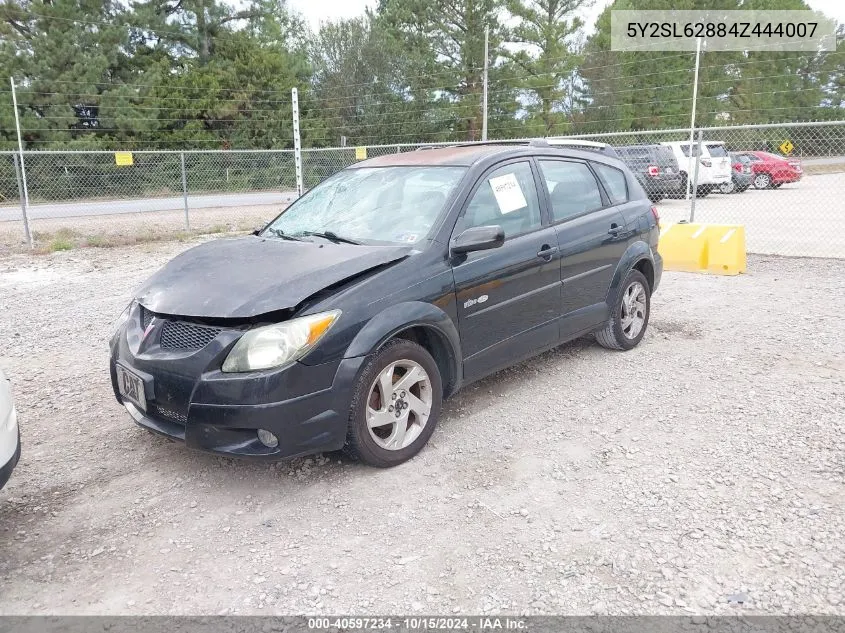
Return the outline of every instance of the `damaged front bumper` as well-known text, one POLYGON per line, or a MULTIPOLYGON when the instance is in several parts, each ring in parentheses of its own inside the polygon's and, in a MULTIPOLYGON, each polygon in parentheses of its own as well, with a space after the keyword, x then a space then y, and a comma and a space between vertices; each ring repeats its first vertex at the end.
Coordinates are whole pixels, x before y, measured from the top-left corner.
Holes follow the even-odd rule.
POLYGON ((136 423, 151 431, 185 443, 188 447, 222 455, 275 460, 342 448, 345 440, 353 386, 364 356, 315 365, 295 362, 284 368, 244 373, 223 373, 219 367, 244 330, 212 327, 192 323, 185 327, 214 329, 200 332, 197 349, 184 349, 191 341, 168 332, 168 318, 153 319, 146 325, 139 306, 112 340, 110 370, 115 395, 136 423), (277 446, 269 446, 258 438, 259 429, 271 433, 279 440, 277 446), (140 382, 138 389, 120 388, 125 374, 140 382), (173 348, 174 342, 183 348, 173 348))

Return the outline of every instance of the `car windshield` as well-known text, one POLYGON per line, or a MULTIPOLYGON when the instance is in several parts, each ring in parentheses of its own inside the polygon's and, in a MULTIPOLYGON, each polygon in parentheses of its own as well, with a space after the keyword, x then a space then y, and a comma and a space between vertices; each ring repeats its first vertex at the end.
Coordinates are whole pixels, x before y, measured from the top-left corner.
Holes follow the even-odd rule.
POLYGON ((375 244, 412 244, 420 241, 428 235, 443 209, 448 197, 465 172, 466 167, 426 166, 416 167, 399 166, 346 169, 322 182, 292 204, 262 232, 262 236, 301 239, 312 239, 316 236, 335 241, 344 241, 375 244))

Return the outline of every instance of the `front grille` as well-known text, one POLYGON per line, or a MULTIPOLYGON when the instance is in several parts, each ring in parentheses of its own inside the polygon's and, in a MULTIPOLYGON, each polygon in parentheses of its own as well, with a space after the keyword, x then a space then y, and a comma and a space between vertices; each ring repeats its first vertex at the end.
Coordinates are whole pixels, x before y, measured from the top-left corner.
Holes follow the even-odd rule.
POLYGON ((170 409, 156 405, 152 405, 150 412, 153 415, 178 424, 185 425, 187 421, 187 417, 186 415, 170 409))
POLYGON ((142 306, 141 305, 140 310, 142 329, 146 330, 155 315, 154 313, 142 306))
POLYGON ((209 343, 220 333, 221 329, 212 327, 202 326, 182 321, 173 321, 167 320, 164 324, 161 331, 160 346, 163 349, 186 350, 197 350, 203 348, 209 343))

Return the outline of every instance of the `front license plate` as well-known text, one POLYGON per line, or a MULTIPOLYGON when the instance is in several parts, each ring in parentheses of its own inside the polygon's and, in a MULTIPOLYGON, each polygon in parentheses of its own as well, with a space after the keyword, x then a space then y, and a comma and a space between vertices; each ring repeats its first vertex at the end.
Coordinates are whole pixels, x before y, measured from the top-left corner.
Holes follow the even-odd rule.
POLYGON ((118 389, 122 397, 126 398, 146 412, 146 401, 143 380, 138 376, 127 370, 118 364, 116 370, 118 389))

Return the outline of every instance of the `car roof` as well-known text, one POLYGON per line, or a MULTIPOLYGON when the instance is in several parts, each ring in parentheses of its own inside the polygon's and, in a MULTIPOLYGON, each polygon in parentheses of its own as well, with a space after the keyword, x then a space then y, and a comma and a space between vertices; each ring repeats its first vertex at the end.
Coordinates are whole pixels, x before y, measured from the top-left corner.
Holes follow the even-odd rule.
POLYGON ((414 166, 471 166, 491 156, 511 154, 515 157, 530 156, 558 156, 592 160, 599 156, 612 160, 619 160, 606 153, 584 148, 579 149, 575 143, 563 145, 538 141, 529 143, 484 143, 417 149, 419 150, 387 154, 362 161, 351 165, 349 169, 371 167, 414 166))
POLYGON ((422 148, 412 151, 387 154, 362 161, 351 166, 351 168, 397 166, 418 166, 433 165, 456 166, 469 166, 486 156, 514 149, 513 145, 479 145, 474 145, 422 148))

